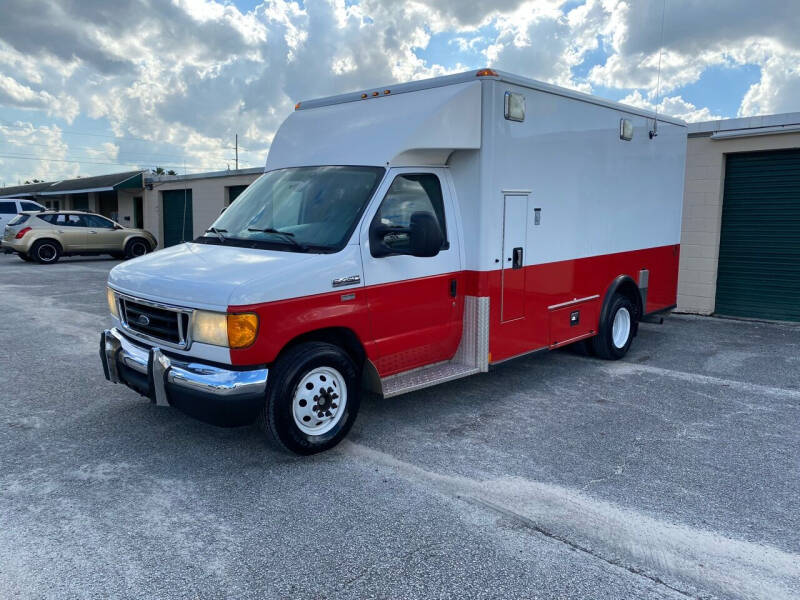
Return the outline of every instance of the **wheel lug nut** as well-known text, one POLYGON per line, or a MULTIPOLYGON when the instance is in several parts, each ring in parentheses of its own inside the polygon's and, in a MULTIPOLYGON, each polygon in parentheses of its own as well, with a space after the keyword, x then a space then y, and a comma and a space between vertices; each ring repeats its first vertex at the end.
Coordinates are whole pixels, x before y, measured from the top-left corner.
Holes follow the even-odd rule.
POLYGON ((332 415, 330 411, 326 411, 325 414, 325 416, 329 417, 333 416, 332 415))

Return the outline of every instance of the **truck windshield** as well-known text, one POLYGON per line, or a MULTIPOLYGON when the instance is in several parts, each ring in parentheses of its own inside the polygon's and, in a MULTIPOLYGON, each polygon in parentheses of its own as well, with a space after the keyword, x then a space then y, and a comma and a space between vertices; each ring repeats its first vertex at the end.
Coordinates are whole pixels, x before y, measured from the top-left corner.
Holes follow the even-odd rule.
POLYGON ((244 190, 198 241, 204 243, 257 247, 290 251, 327 252, 338 251, 346 244, 362 212, 386 170, 378 167, 342 166, 318 166, 280 169, 266 173, 244 190))

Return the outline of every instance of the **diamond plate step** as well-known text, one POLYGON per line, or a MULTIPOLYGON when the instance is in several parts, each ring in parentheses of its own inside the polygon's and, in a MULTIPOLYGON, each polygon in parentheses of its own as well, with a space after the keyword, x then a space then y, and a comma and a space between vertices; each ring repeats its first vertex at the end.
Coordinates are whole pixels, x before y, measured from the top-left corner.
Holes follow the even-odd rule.
POLYGON ((393 375, 382 379, 383 394, 385 398, 396 396, 474 374, 482 371, 477 367, 448 361, 393 375))

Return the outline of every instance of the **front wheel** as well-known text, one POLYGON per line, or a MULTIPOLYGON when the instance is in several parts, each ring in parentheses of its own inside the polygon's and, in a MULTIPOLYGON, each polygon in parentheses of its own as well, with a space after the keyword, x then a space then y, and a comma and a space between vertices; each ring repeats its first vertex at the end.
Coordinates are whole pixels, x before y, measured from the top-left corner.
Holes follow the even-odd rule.
POLYGON ((259 427, 284 449, 299 455, 308 455, 328 450, 340 442, 347 434, 354 422, 360 405, 360 389, 357 366, 346 352, 337 346, 328 343, 310 342, 292 348, 279 358, 270 373, 265 404, 258 418, 259 427))
POLYGON ((597 356, 609 360, 617 360, 625 356, 629 349, 632 342, 635 330, 635 317, 637 313, 635 306, 627 296, 617 294, 612 297, 606 319, 600 326, 598 334, 592 339, 592 348, 597 356))

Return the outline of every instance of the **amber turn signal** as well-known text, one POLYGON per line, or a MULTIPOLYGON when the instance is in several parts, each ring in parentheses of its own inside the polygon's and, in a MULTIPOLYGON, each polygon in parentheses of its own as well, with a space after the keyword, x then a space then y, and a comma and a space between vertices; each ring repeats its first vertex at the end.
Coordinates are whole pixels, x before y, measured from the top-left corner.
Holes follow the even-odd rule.
POLYGON ((230 348, 244 348, 253 344, 256 338, 258 330, 258 315, 251 313, 244 313, 240 314, 227 314, 227 330, 228 344, 230 348))

